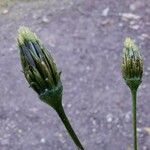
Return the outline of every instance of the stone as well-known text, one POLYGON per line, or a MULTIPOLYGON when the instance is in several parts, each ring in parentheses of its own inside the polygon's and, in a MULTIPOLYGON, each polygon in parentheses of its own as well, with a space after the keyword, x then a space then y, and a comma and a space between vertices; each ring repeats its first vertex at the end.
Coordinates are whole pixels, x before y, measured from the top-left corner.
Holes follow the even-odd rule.
POLYGON ((47 141, 43 138, 41 138, 40 142, 43 143, 45 143, 47 141))
POLYGON ((49 22, 49 20, 47 16, 43 16, 42 18, 42 22, 47 23, 49 22))
POLYGON ((108 123, 112 122, 113 118, 113 115, 111 114, 107 114, 106 119, 108 123))
POLYGON ((110 10, 110 8, 108 7, 106 8, 102 11, 102 16, 106 16, 104 17, 108 16, 108 14, 110 10))
POLYGON ((8 13, 8 9, 4 9, 2 13, 3 14, 7 14, 8 13))
POLYGON ((141 17, 138 15, 131 13, 120 13, 120 16, 123 18, 121 19, 125 21, 132 20, 139 20, 141 17))
POLYGON ((140 26, 138 25, 134 25, 130 26, 131 29, 138 30, 140 26))

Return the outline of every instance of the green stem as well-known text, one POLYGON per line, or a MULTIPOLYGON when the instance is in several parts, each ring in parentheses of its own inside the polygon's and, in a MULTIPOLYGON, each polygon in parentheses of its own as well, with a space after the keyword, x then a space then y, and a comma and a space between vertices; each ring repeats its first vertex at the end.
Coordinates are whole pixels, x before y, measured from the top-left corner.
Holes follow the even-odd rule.
POLYGON ((55 109, 62 121, 67 130, 70 135, 72 139, 76 145, 78 149, 79 150, 84 150, 84 149, 78 138, 73 129, 64 111, 62 104, 61 104, 56 108, 55 109))
POLYGON ((136 111, 136 104, 137 90, 131 90, 132 98, 132 113, 133 117, 132 115, 133 120, 132 118, 133 130, 133 145, 134 143, 133 147, 134 145, 134 150, 138 150, 137 137, 137 126, 136 111))

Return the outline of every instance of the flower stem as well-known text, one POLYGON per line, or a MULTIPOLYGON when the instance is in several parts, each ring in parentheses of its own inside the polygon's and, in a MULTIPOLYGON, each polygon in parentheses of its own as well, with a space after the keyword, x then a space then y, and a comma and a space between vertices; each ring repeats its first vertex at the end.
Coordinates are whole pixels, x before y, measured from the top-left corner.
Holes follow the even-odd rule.
POLYGON ((61 103, 57 108, 55 108, 56 111, 63 123, 66 128, 72 139, 76 145, 78 149, 79 150, 84 150, 83 146, 82 145, 74 131, 65 113, 63 107, 61 103))
POLYGON ((138 150, 137 137, 137 126, 136 111, 136 104, 137 90, 131 90, 132 98, 132 116, 133 114, 132 118, 133 130, 133 142, 134 150, 138 150))

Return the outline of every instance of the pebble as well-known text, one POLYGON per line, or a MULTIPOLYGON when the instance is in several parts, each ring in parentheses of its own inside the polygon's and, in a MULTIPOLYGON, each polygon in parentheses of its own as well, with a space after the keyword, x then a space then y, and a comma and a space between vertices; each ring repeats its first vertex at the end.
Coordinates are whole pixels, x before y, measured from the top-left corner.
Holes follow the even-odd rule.
POLYGON ((130 147, 128 147, 127 150, 132 150, 132 148, 130 147))
POLYGON ((89 71, 91 69, 90 66, 86 66, 86 70, 89 71))
POLYGON ((131 20, 130 23, 130 25, 135 25, 136 24, 136 20, 131 20))
POLYGON ((136 6, 133 4, 132 3, 129 7, 129 8, 131 11, 135 11, 136 10, 136 6))
POLYGON ((11 47, 9 49, 10 52, 17 50, 15 48, 11 47))
POLYGON ((30 111, 34 113, 37 113, 38 111, 38 109, 34 107, 33 108, 29 108, 30 111))
POLYGON ((140 133, 142 132, 142 129, 141 128, 137 128, 137 132, 140 133))
POLYGON ((101 144, 102 143, 102 139, 99 137, 98 136, 95 140, 96 145, 97 144, 101 144))
POLYGON ((150 127, 145 127, 144 130, 146 132, 150 135, 150 127))
POLYGON ((106 92, 107 91, 111 88, 107 85, 105 87, 106 92))
POLYGON ((143 40, 148 39, 150 39, 150 36, 148 34, 144 33, 140 35, 139 38, 139 39, 143 40))
POLYGON ((146 146, 141 147, 144 148, 141 150, 148 150, 148 147, 146 146))
POLYGON ((91 121, 94 126, 98 125, 97 124, 95 119, 94 118, 90 118, 91 121))
POLYGON ((122 20, 126 21, 131 20, 139 20, 141 17, 138 15, 131 13, 121 13, 118 15, 122 16, 122 20))
POLYGON ((22 130, 20 128, 18 131, 19 134, 22 134, 22 130))
POLYGON ((63 134, 59 133, 57 134, 59 135, 57 135, 59 139, 62 143, 65 143, 65 138, 64 140, 63 134))
POLYGON ((149 72, 145 71, 144 74, 146 76, 150 75, 149 74, 149 72))
POLYGON ((10 143, 9 140, 10 139, 2 139, 0 143, 2 144, 0 145, 6 145, 10 143))
POLYGON ((3 10, 2 14, 7 14, 8 12, 8 10, 6 9, 4 10, 3 10))
POLYGON ((131 111, 130 111, 126 113, 125 116, 125 120, 127 123, 130 122, 131 118, 131 111))
POLYGON ((92 131, 94 134, 96 132, 96 128, 93 128, 92 131))
POLYGON ((147 67, 147 71, 150 71, 150 67, 147 67))
POLYGON ((132 11, 134 11, 139 8, 143 5, 142 1, 135 1, 135 2, 129 5, 129 9, 132 11))
POLYGON ((84 82, 86 83, 87 81, 88 80, 84 77, 80 77, 79 80, 79 81, 84 82))
POLYGON ((72 106, 69 102, 67 105, 68 108, 71 108, 72 106))
POLYGON ((107 114, 106 119, 108 123, 112 122, 113 118, 113 115, 111 114, 107 114))
POLYGON ((43 143, 45 143, 47 141, 43 138, 41 138, 40 142, 43 143))
POLYGON ((120 22, 118 25, 119 27, 123 27, 123 23, 120 22))
POLYGON ((132 29, 137 30, 141 27, 138 25, 133 25, 129 27, 132 29))
POLYGON ((100 23, 102 26, 111 25, 113 24, 113 20, 109 19, 107 19, 100 22, 100 23))
POLYGON ((146 87, 146 84, 142 84, 141 87, 141 89, 146 89, 147 85, 146 87))
POLYGON ((106 16, 104 17, 108 16, 108 14, 110 10, 110 8, 108 7, 106 8, 102 11, 102 16, 106 16))
POLYGON ((76 115, 79 115, 80 113, 79 109, 78 111, 77 109, 75 112, 76 115))
POLYGON ((42 22, 47 23, 49 22, 49 18, 48 20, 47 16, 43 16, 42 18, 42 22))
POLYGON ((35 20, 39 18, 40 17, 36 14, 38 13, 36 13, 32 15, 33 19, 35 19, 35 20))

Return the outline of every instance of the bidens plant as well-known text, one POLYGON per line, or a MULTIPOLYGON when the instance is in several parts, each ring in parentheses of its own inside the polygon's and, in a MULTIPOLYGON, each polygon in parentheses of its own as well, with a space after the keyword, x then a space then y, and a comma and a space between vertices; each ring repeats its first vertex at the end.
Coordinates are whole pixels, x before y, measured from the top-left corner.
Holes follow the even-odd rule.
POLYGON ((48 51, 43 45, 36 35, 27 28, 25 27, 21 27, 18 32, 18 37, 17 42, 18 40, 18 46, 20 50, 21 64, 22 64, 23 72, 29 84, 36 92, 41 100, 49 105, 54 108, 54 109, 58 114, 65 126, 68 132, 72 138, 78 149, 82 150, 84 149, 74 131, 70 124, 68 119, 64 111, 62 104, 62 96, 63 86, 60 77, 60 73, 57 68, 55 63, 54 62, 52 57, 48 51))
POLYGON ((143 60, 140 54, 140 52, 138 48, 135 44, 131 38, 126 38, 124 44, 123 54, 122 61, 121 69, 122 71, 122 75, 126 83, 130 89, 131 90, 132 98, 132 105, 133 125, 133 136, 134 150, 137 150, 138 148, 137 140, 137 136, 136 113, 136 100, 137 90, 142 81, 143 67, 143 60))
MULTIPOLYGON (((76 145, 78 150, 84 150, 84 149, 73 129, 64 111, 62 104, 62 100, 63 86, 60 77, 60 73, 57 68, 52 57, 48 51, 41 42, 35 34, 25 27, 21 27, 18 32, 18 46, 20 50, 21 64, 22 64, 23 72, 29 84, 34 90, 38 95, 41 100, 46 103, 54 109, 57 113, 61 119, 65 126, 72 139, 76 145)), ((143 60, 140 54, 139 48, 136 45, 131 38, 126 38, 124 44, 124 45, 121 68, 123 78, 124 78, 125 82, 130 89, 132 97, 132 107, 133 121, 132 119, 133 125, 133 140, 134 150, 138 150, 137 137, 137 128, 136 121, 137 123, 136 114, 136 102, 137 92, 138 88, 142 81, 143 69, 143 60)))

